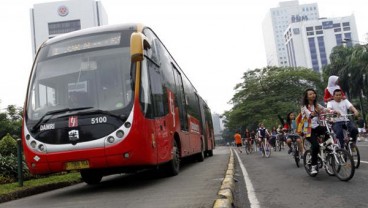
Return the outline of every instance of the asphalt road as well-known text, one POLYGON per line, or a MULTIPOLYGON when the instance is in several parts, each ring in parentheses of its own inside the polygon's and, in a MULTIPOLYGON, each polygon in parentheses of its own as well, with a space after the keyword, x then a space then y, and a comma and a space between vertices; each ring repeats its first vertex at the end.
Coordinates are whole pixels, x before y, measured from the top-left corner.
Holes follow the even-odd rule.
POLYGON ((207 208, 212 207, 215 199, 217 199, 217 193, 220 187, 228 165, 230 152, 228 147, 218 147, 214 152, 213 157, 208 157, 202 162, 186 163, 182 165, 181 172, 176 177, 159 177, 151 172, 146 172, 130 175, 116 175, 103 178, 103 181, 99 184, 94 186, 90 186, 84 183, 28 197, 5 203, 0 204, 1 208, 21 207, 32 208, 40 208, 45 207, 49 208, 86 207, 90 208, 99 207, 150 208, 201 208, 207 208))
POLYGON ((314 208, 321 208, 332 207, 336 208, 343 207, 368 207, 367 187, 368 183, 368 142, 359 142, 358 146, 361 153, 361 165, 356 171, 352 181, 344 182, 333 176, 328 176, 322 168, 319 173, 315 178, 310 177, 306 172, 303 166, 297 168, 291 156, 287 154, 286 150, 279 152, 272 152, 271 158, 262 158, 259 153, 253 153, 247 156, 244 152, 240 154, 236 152, 236 169, 235 178, 239 181, 236 183, 235 196, 235 207, 248 207, 297 208, 301 207, 314 208), (241 169, 240 162, 244 165, 248 177, 244 177, 243 172, 241 169), (258 200, 259 204, 251 203, 249 196, 254 197, 258 200), (250 195, 247 189, 250 182, 254 191, 250 195), (249 183, 245 183, 247 179, 249 183))

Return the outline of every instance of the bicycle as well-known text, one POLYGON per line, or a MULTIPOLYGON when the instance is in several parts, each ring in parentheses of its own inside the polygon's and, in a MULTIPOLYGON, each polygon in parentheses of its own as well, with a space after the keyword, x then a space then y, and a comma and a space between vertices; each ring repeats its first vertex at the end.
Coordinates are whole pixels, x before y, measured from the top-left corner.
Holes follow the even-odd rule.
POLYGON ((275 142, 276 151, 278 148, 278 151, 282 151, 280 150, 284 149, 284 141, 280 139, 284 136, 284 135, 280 133, 278 134, 277 134, 275 142))
POLYGON ((245 144, 245 150, 247 154, 251 154, 254 150, 253 149, 252 140, 250 139, 246 139, 245 144))
POLYGON ((264 139, 263 137, 260 145, 260 146, 262 154, 262 157, 266 157, 269 158, 271 154, 271 150, 272 148, 270 144, 268 142, 266 136, 264 139))
MULTIPOLYGON (((296 164, 296 165, 299 169, 300 165, 300 156, 301 158, 299 151, 299 146, 296 140, 298 139, 294 137, 290 137, 292 141, 291 148, 292 146, 292 155, 296 164)), ((288 136, 294 135, 293 136, 296 134, 290 134, 288 136)), ((299 135, 298 136, 299 138, 299 135)))
MULTIPOLYGON (((348 181, 354 177, 355 171, 354 161, 352 157, 347 150, 340 148, 336 141, 335 141, 331 130, 327 120, 327 116, 333 115, 335 114, 323 114, 321 119, 322 125, 326 126, 329 137, 325 142, 320 142, 320 150, 318 156, 318 163, 317 168, 324 168, 327 174, 331 176, 336 176, 339 180, 344 181, 348 181)), ((306 172, 312 177, 314 177, 319 173, 311 174, 311 150, 307 150, 304 154, 304 165, 306 172)))

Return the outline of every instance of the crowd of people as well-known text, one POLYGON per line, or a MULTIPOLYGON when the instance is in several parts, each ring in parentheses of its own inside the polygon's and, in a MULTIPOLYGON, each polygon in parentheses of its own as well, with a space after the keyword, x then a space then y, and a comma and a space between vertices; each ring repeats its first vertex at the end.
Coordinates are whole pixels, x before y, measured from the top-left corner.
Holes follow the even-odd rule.
POLYGON ((344 146, 344 140, 343 129, 348 130, 352 139, 354 144, 357 142, 358 136, 366 132, 366 126, 364 120, 359 116, 359 112, 346 97, 345 94, 339 85, 339 78, 336 76, 329 76, 328 84, 324 92, 324 100, 326 107, 317 103, 317 92, 313 89, 306 89, 303 95, 300 112, 289 112, 285 117, 285 119, 281 119, 282 124, 277 127, 272 127, 270 131, 266 129, 263 123, 260 123, 257 129, 253 130, 246 129, 244 133, 239 131, 234 135, 236 147, 241 154, 243 144, 253 144, 253 142, 260 143, 265 137, 271 146, 275 147, 275 140, 280 138, 280 142, 285 142, 289 148, 288 153, 289 155, 292 151, 292 141, 297 142, 301 156, 305 152, 302 143, 302 139, 305 139, 309 141, 311 145, 311 173, 314 174, 318 172, 317 165, 317 160, 319 149, 320 148, 318 138, 328 138, 326 126, 321 125, 320 116, 322 114, 334 114, 335 116, 332 122, 332 129, 340 143, 342 149, 344 146), (356 123, 347 116, 349 109, 358 119, 356 123), (295 118, 297 114, 299 118, 295 118))

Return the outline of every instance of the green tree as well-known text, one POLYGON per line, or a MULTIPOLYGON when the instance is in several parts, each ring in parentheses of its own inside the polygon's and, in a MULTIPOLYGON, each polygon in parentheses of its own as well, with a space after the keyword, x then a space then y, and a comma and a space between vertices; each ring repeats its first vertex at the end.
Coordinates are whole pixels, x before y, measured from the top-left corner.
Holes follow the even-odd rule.
POLYGON ((340 80, 340 85, 343 90, 348 93, 348 97, 353 104, 359 108, 364 116, 365 114, 364 109, 368 109, 368 105, 367 100, 363 99, 362 93, 367 96, 368 92, 368 83, 367 79, 368 73, 368 54, 367 45, 360 45, 358 44, 353 47, 348 47, 338 46, 334 47, 330 56, 330 61, 331 63, 324 68, 324 76, 327 77, 333 75, 339 76, 340 80))
POLYGON ((306 68, 276 67, 266 67, 261 69, 255 69, 244 73, 243 78, 243 82, 236 85, 235 88, 236 92, 230 102, 234 105, 232 109, 224 113, 228 121, 226 125, 227 128, 235 130, 243 130, 246 128, 254 129, 259 122, 263 122, 268 129, 279 124, 278 115, 285 117, 288 112, 299 112, 301 99, 304 91, 308 88, 315 88, 321 97, 325 85, 322 83, 320 74, 306 68))
POLYGON ((21 133, 22 117, 22 112, 23 112, 22 108, 18 107, 14 105, 10 105, 6 108, 6 112, 1 112, 0 115, 0 138, 4 137, 7 133, 15 137, 20 137, 21 133))

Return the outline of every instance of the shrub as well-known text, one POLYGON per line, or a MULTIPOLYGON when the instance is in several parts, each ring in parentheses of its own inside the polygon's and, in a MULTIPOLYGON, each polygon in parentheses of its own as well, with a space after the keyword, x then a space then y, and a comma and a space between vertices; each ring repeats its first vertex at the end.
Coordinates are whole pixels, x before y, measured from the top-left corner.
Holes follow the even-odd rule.
POLYGON ((17 155, 17 144, 15 140, 9 135, 11 134, 7 134, 5 137, 4 136, 0 142, 0 155, 4 156, 8 156, 12 154, 15 155, 17 155))
MULTIPOLYGON (((12 154, 10 155, 4 156, 0 155, 0 172, 3 177, 7 178, 14 179, 14 180, 18 178, 18 165, 17 156, 16 156, 12 154)), ((23 159, 23 178, 26 179, 30 178, 31 176, 28 168, 23 159)))

